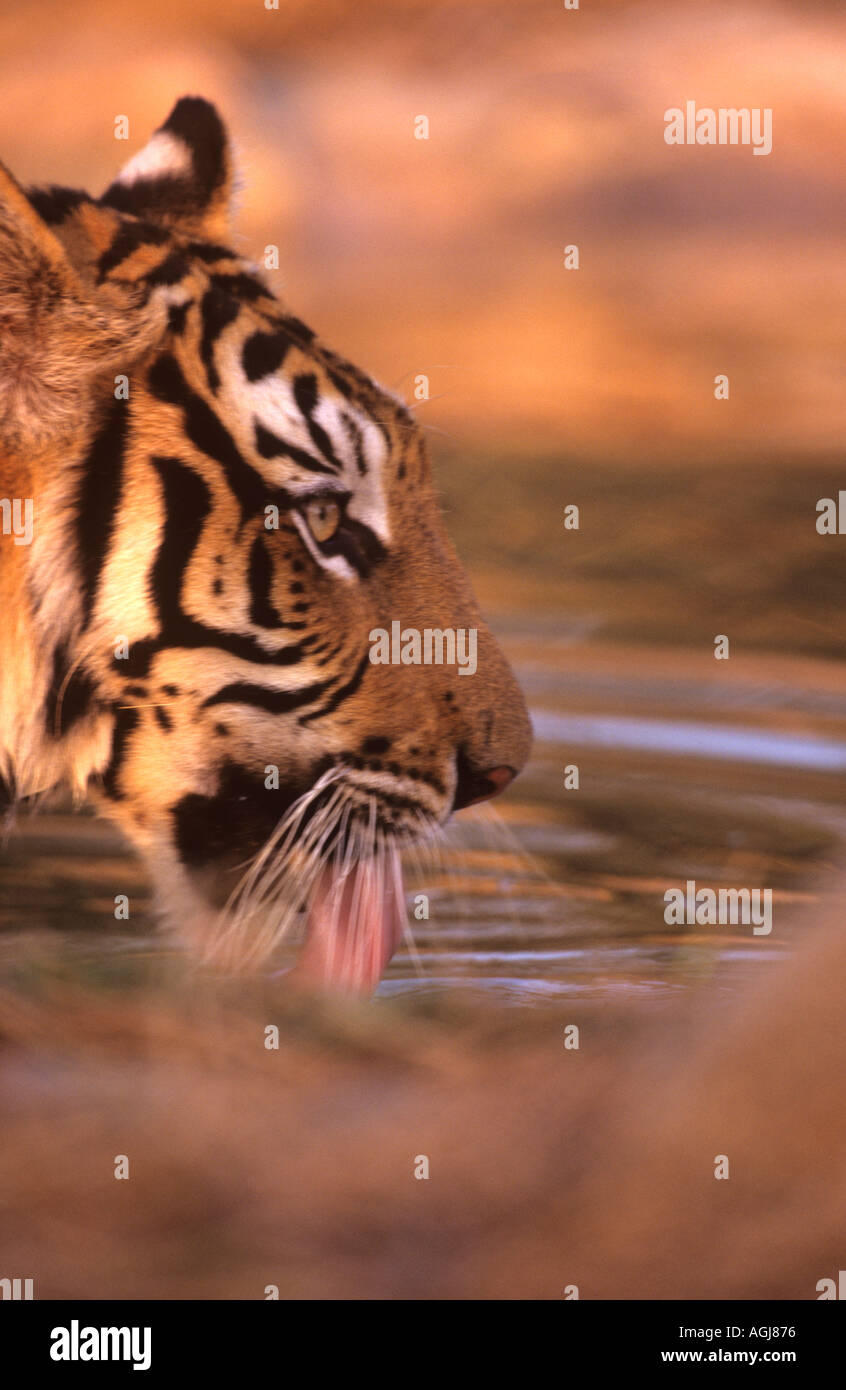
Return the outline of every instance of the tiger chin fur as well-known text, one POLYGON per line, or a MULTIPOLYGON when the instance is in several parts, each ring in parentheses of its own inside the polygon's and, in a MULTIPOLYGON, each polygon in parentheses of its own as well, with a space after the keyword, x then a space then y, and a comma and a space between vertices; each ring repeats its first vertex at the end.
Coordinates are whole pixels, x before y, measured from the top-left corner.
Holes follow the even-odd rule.
MULTIPOLYGON (((479 610, 441 521, 421 433, 404 403, 327 347, 276 299, 253 266, 229 247, 229 213, 234 174, 229 137, 213 105, 193 96, 179 100, 165 123, 99 199, 58 186, 27 191, 0 165, 0 498, 7 502, 0 545, 0 770, 10 803, 67 786, 115 820, 147 859, 163 918, 201 949, 226 939, 230 958, 264 959, 303 898, 321 897, 325 865, 334 864, 332 920, 376 910, 368 895, 399 896, 398 850, 466 804, 496 793, 524 766, 531 735, 522 695, 479 610), (472 630, 478 634, 477 672, 466 680, 455 665, 373 664, 368 635, 399 621, 403 629, 472 630), (13 500, 33 507, 31 544, 8 525, 13 500)), ((371 985, 384 960, 362 970, 371 985)))

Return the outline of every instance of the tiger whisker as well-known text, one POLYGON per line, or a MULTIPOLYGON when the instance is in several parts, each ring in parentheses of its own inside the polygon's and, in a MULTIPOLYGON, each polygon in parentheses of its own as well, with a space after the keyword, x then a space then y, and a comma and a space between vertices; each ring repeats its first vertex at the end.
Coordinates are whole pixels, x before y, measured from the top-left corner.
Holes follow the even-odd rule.
MULTIPOLYGON (((310 870, 312 862, 319 863, 325 843, 337 825, 340 809, 346 803, 347 791, 342 787, 336 790, 325 805, 319 809, 307 828, 301 840, 290 848, 300 859, 298 874, 303 883, 311 877, 310 870)), ((261 902, 272 901, 280 890, 299 887, 298 878, 290 879, 290 861, 282 858, 279 862, 270 866, 262 882, 261 902)))
POLYGON ((392 857, 391 868, 394 895, 398 903, 402 903, 404 908, 403 921, 403 939, 418 977, 423 974, 422 962, 414 940, 412 928, 408 915, 403 886, 402 871, 399 856, 396 852, 392 857))
MULTIPOLYGON (((263 887, 259 905, 268 912, 281 900, 284 908, 282 920, 270 932, 269 949, 276 945, 286 933, 298 911, 301 901, 309 896, 324 864, 324 851, 326 843, 341 824, 345 824, 349 814, 349 792, 341 786, 315 817, 302 840, 293 847, 298 861, 292 878, 290 858, 278 866, 263 887)), ((263 951, 269 948, 263 942, 263 951)))
POLYGON ((414 412, 428 404, 430 404, 451 394, 453 391, 443 391, 434 396, 428 396, 408 404, 408 409, 414 412))
MULTIPOLYGON (((247 928, 267 896, 268 881, 287 866, 292 850, 305 844, 318 832, 327 812, 327 807, 321 808, 310 823, 300 841, 294 839, 303 816, 313 800, 341 775, 340 770, 332 769, 289 808, 236 887, 219 915, 215 937, 208 950, 212 956, 234 955, 247 928), (274 851, 279 854, 279 862, 267 863, 274 851)), ((253 947, 246 954, 253 958, 259 950, 265 955, 267 947, 263 932, 253 938, 253 947)), ((293 914, 289 910, 277 936, 284 935, 293 914)), ((338 788, 330 796, 330 806, 338 797, 338 788)))
POLYGON ((329 785, 340 776, 342 770, 333 768, 324 773, 312 787, 292 804, 268 839, 252 861, 253 867, 236 888, 230 901, 243 890, 249 892, 265 863, 277 848, 281 839, 289 832, 293 834, 305 811, 314 799, 329 785))

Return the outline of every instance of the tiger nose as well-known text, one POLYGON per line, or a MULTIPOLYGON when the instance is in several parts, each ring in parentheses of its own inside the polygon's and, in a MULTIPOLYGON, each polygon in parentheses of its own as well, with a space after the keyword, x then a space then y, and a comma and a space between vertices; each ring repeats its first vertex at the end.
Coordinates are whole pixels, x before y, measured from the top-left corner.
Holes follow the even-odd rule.
POLYGON ((514 769, 504 765, 482 771, 475 769, 463 752, 459 751, 456 761, 457 773, 457 783, 452 810, 456 811, 474 804, 491 798, 505 790, 516 774, 514 769))

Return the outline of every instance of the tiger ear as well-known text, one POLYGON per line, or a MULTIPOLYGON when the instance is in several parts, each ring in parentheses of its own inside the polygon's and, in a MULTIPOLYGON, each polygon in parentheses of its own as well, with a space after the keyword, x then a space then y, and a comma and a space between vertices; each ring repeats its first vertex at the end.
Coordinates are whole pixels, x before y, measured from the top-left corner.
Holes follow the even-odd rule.
POLYGON ((105 205, 163 225, 179 233, 207 240, 225 240, 227 236, 234 177, 231 147, 223 122, 212 104, 199 97, 183 97, 177 102, 166 121, 155 133, 143 149, 131 158, 100 200, 105 205))
POLYGON ((166 309, 160 292, 142 303, 135 288, 91 287, 82 280, 63 243, 45 222, 10 172, 0 163, 0 445, 12 450, 39 446, 74 429, 84 403, 86 385, 93 376, 116 362, 130 362, 164 331, 166 309))

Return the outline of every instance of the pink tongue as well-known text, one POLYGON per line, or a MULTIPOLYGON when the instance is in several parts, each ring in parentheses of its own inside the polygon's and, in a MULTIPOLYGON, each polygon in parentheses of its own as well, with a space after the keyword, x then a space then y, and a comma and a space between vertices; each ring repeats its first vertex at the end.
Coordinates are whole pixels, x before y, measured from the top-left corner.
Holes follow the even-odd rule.
POLYGON ((290 978, 312 987, 328 986, 347 993, 371 994, 401 939, 405 920, 400 867, 389 859, 378 862, 371 859, 355 864, 341 882, 336 868, 329 866, 323 869, 315 887, 309 914, 305 944, 290 978))

